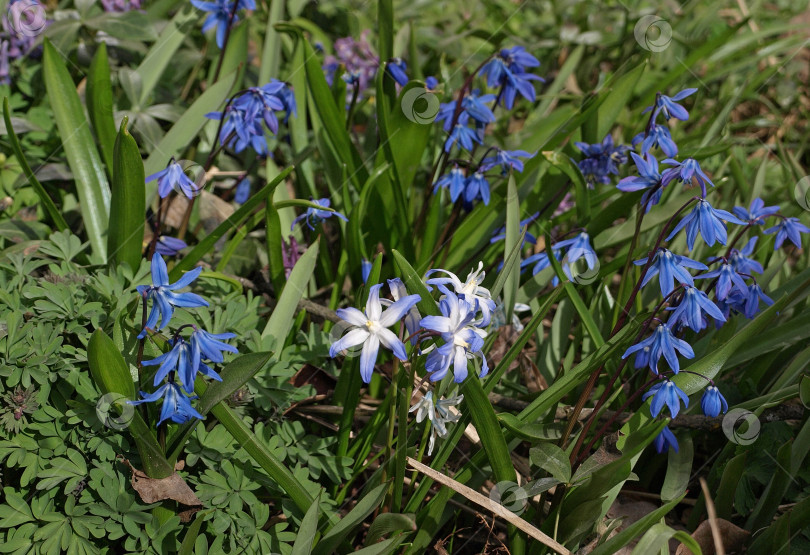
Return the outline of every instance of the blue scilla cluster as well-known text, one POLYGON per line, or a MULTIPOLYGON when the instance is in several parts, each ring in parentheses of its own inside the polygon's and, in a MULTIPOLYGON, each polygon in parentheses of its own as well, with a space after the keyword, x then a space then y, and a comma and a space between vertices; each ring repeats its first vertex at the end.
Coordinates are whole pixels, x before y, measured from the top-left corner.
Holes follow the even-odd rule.
MULTIPOLYGON (((634 357, 635 369, 647 368, 653 375, 652 385, 642 396, 642 400, 650 399, 650 412, 653 417, 663 416, 665 408, 674 419, 683 407, 689 407, 689 396, 670 378, 682 371, 678 358, 694 359, 694 351, 685 338, 691 331, 698 334, 712 323, 719 329, 736 313, 752 319, 764 304, 774 304, 757 282, 755 274, 763 273, 762 264, 752 259, 759 236, 752 236, 741 249, 734 248, 747 232, 758 229, 770 218, 779 218, 779 223, 764 230, 764 234, 775 234, 775 248, 780 249, 786 240, 801 249, 800 234, 810 230, 795 218, 783 217, 778 206, 766 206, 762 199, 754 198, 748 208, 736 206, 731 212, 714 207, 706 197, 714 184, 694 158, 675 159, 678 149, 666 125, 670 119, 686 121, 690 114, 679 102, 695 93, 698 89, 688 88, 671 97, 658 93, 654 105, 645 109, 651 114, 645 131, 634 138, 633 144, 640 152, 630 152, 638 173, 620 180, 617 186, 623 192, 642 192, 641 207, 645 213, 660 202, 665 189, 673 183, 681 183, 688 187, 699 187, 700 195, 692 198, 672 216, 672 221, 693 204, 691 209, 664 238, 665 229, 654 250, 634 264, 643 267, 640 288, 646 287, 657 275, 661 298, 660 310, 647 322, 648 337, 641 336, 624 354, 622 358, 634 357), (723 255, 707 257, 705 263, 671 251, 661 244, 674 238, 684 231, 690 253, 700 239, 710 248, 717 244, 728 247, 723 255), (660 172, 658 161, 652 152, 657 147, 670 157, 662 161, 669 167, 660 172), (733 241, 728 241, 728 224, 739 226, 733 241), (661 364, 663 358, 668 369, 661 364)), ((728 403, 712 380, 704 377, 708 385, 701 398, 701 409, 706 416, 715 417, 728 410, 728 403)), ((666 426, 653 444, 660 453, 671 447, 678 451, 677 438, 666 426)))
MULTIPOLYGON (((458 94, 459 98, 440 105, 436 120, 447 134, 444 146, 445 155, 455 154, 447 171, 437 179, 434 185, 434 193, 442 189, 447 189, 453 204, 460 200, 463 207, 470 210, 478 201, 488 205, 490 201, 490 180, 505 176, 512 170, 523 172, 525 160, 535 154, 520 150, 504 150, 497 147, 490 147, 476 159, 475 152, 479 146, 484 146, 487 126, 496 121, 494 110, 499 106, 507 110, 512 110, 519 95, 532 103, 536 97, 534 81, 544 82, 542 78, 530 72, 541 63, 520 45, 507 49, 503 49, 488 59, 479 69, 478 74, 485 82, 486 87, 496 92, 482 93, 480 89, 470 89, 466 83, 458 94)), ((428 90, 434 90, 438 84, 431 77, 427 82, 428 90)))
MULTIPOLYGON (((194 325, 185 325, 177 329, 168 341, 171 350, 151 360, 143 360, 142 366, 158 366, 153 381, 154 393, 139 392, 143 399, 129 402, 134 405, 162 400, 162 404, 158 426, 169 420, 179 425, 195 418, 204 418, 192 405, 194 386, 198 374, 217 381, 223 380, 208 364, 224 362, 224 352, 236 353, 238 349, 222 341, 236 337, 233 333, 212 334, 194 325), (187 329, 191 330, 187 338, 182 335, 187 329)), ((137 290, 144 300, 144 304, 152 303, 144 328, 137 337, 144 340, 149 330, 157 332, 169 326, 175 308, 208 307, 208 302, 198 295, 190 292, 180 293, 175 292, 190 285, 201 274, 201 267, 185 273, 176 283, 170 283, 166 264, 160 254, 154 254, 151 263, 152 285, 137 286, 137 290)))

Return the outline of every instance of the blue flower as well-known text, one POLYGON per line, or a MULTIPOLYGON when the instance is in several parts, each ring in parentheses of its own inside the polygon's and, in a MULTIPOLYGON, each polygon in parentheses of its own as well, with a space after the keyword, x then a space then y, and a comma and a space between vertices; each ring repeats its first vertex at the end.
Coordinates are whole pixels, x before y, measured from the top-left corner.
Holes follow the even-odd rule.
POLYGON ((372 268, 372 263, 364 257, 361 261, 361 274, 363 285, 367 282, 369 276, 372 268))
POLYGON ((587 157, 578 163, 578 167, 586 179, 587 184, 592 187, 597 183, 605 184, 610 183, 610 175, 618 175, 618 165, 628 162, 626 153, 630 148, 626 145, 614 146, 612 135, 607 135, 601 143, 591 144, 576 142, 575 146, 587 157))
POLYGON ((724 300, 729 296, 735 285, 739 291, 743 293, 747 292, 748 288, 743 277, 737 271, 730 262, 721 264, 719 268, 694 277, 697 279, 717 278, 715 293, 718 300, 724 300))
POLYGON ((634 152, 630 152, 638 170, 639 176, 629 176, 621 179, 617 185, 618 189, 624 192, 633 192, 641 190, 646 190, 641 201, 647 213, 653 205, 657 204, 660 200, 663 189, 661 182, 661 175, 659 172, 657 159, 651 154, 646 154, 646 160, 634 152))
MULTIPOLYGON (((684 256, 674 254, 667 249, 661 248, 654 256, 653 262, 649 267, 641 286, 644 287, 651 279, 654 275, 659 275, 659 285, 662 295, 665 297, 671 293, 674 289, 674 279, 685 285, 694 285, 692 277, 686 269, 687 268, 702 270, 708 269, 706 265, 684 256)), ((647 258, 634 261, 634 265, 642 265, 646 264, 647 258)))
POLYGON ((671 447, 676 452, 678 452, 678 443, 676 438, 669 428, 665 426, 653 442, 656 450, 659 454, 664 452, 671 447))
POLYGON ((706 184, 714 185, 705 173, 701 169, 697 161, 691 158, 687 158, 683 162, 679 162, 673 159, 667 159, 662 162, 675 166, 665 170, 662 175, 662 186, 666 187, 672 180, 677 179, 683 183, 691 184, 693 177, 697 180, 702 192, 704 199, 706 195, 706 184))
POLYGON ((497 306, 489 290, 480 285, 484 279, 483 262, 479 262, 477 269, 472 269, 463 283, 457 275, 449 271, 441 269, 434 269, 427 271, 426 277, 437 272, 445 273, 449 277, 428 278, 425 284, 432 285, 452 285, 456 294, 462 296, 469 304, 482 312, 482 319, 475 324, 484 328, 490 323, 492 314, 497 306))
POLYGON ((582 259, 586 262, 588 270, 593 270, 598 267, 598 260, 596 252, 590 244, 590 240, 589 236, 586 232, 582 232, 573 238, 561 241, 554 245, 553 249, 567 249, 563 258, 562 270, 569 280, 573 281, 572 272, 571 268, 578 260, 582 259))
POLYGON ((705 416, 716 418, 721 412, 725 414, 729 408, 726 400, 715 385, 710 385, 705 391, 701 399, 701 408, 705 416))
POLYGON ((741 225, 746 224, 725 210, 713 208, 709 202, 704 199, 698 199, 696 207, 685 217, 681 220, 667 237, 667 241, 671 240, 680 230, 686 227, 687 235, 687 244, 690 251, 693 249, 695 240, 699 231, 708 246, 713 246, 716 240, 725 246, 727 239, 727 233, 725 224, 722 220, 741 225))
POLYGON ((183 240, 176 238, 161 235, 155 245, 155 252, 163 256, 176 256, 180 251, 188 246, 183 240))
POLYGON ((544 81, 543 79, 526 71, 527 68, 539 67, 540 63, 535 57, 525 51, 524 47, 516 46, 509 49, 502 49, 497 56, 485 64, 480 71, 480 75, 487 77, 487 85, 492 88, 497 87, 501 88, 500 98, 503 105, 508 109, 512 109, 517 92, 532 103, 537 96, 531 81, 544 81))
POLYGON ((648 107, 641 113, 646 113, 654 108, 653 121, 657 118, 658 113, 663 113, 666 120, 673 118, 678 119, 683 121, 687 121, 689 117, 687 110, 677 102, 697 92, 698 88, 688 88, 671 97, 661 94, 657 94, 655 106, 648 107))
POLYGON ((680 402, 682 399, 685 409, 689 404, 689 399, 685 392, 680 389, 675 383, 668 379, 655 384, 642 396, 642 400, 646 400, 649 396, 653 397, 650 408, 651 415, 656 418, 665 405, 669 408, 672 418, 675 418, 680 410, 680 402))
POLYGON ((224 352, 238 353, 238 349, 220 340, 234 338, 237 334, 231 333, 212 334, 202 329, 197 328, 191 335, 190 340, 190 344, 192 356, 192 366, 198 368, 202 357, 214 363, 219 363, 224 362, 224 352))
POLYGON ((444 150, 449 153, 454 144, 458 142, 460 146, 468 151, 471 151, 473 147, 473 142, 478 142, 479 144, 483 144, 483 140, 475 129, 468 127, 460 122, 462 118, 459 118, 459 123, 456 124, 445 143, 444 150))
MULTIPOLYGON (((416 335, 420 328, 421 315, 415 303, 406 313, 404 320, 406 330, 411 337, 410 341, 413 346, 417 344, 419 337, 416 335)), ((408 296, 407 288, 400 278, 395 278, 387 280, 391 294, 395 302, 408 296)), ((391 302, 384 299, 380 302, 387 305, 391 302)))
POLYGON ((251 190, 251 186, 249 178, 244 178, 235 186, 234 202, 240 205, 247 201, 250 195, 251 190))
POLYGON ((533 157, 537 153, 531 153, 521 150, 509 151, 497 148, 495 157, 487 157, 482 161, 481 170, 486 171, 496 166, 501 166, 501 174, 506 175, 511 168, 521 173, 524 168, 524 162, 518 157, 529 158, 533 157))
POLYGON ((269 152, 264 130, 261 124, 262 118, 258 118, 232 105, 226 107, 224 112, 213 112, 206 114, 206 118, 217 120, 225 118, 219 137, 220 144, 232 147, 237 154, 250 147, 258 154, 264 156, 269 152))
MULTIPOLYGON (((485 103, 492 102, 495 98, 494 94, 479 95, 479 91, 475 90, 465 96, 462 102, 462 110, 460 113, 458 123, 466 124, 470 117, 479 124, 485 125, 495 121, 495 117, 492 111, 485 103)), ((435 121, 444 121, 444 131, 449 131, 457 105, 457 101, 453 101, 446 103, 442 103, 435 121)))
POLYGON ((490 193, 489 182, 483 173, 480 170, 475 172, 470 176, 465 179, 465 186, 464 199, 468 204, 479 199, 483 201, 484 205, 488 205, 490 200, 490 193))
POLYGON ((429 353, 425 366, 430 375, 430 381, 438 381, 444 378, 452 364, 454 379, 457 383, 461 383, 468 376, 467 361, 478 355, 483 363, 479 377, 485 376, 488 371, 486 359, 481 351, 487 333, 475 326, 476 307, 465 298, 460 298, 443 285, 437 286, 444 295, 439 304, 442 316, 424 316, 419 325, 428 330, 438 332, 445 343, 429 353))
POLYGON ((751 203, 748 210, 743 207, 734 207, 733 212, 738 218, 751 224, 760 225, 764 225, 766 218, 775 214, 780 210, 780 206, 764 206, 764 201, 759 198, 754 198, 751 203))
POLYGON ((233 101, 232 106, 246 114, 248 120, 255 120, 258 118, 262 118, 269 129, 275 134, 278 132, 278 122, 275 112, 285 110, 285 104, 278 94, 287 86, 282 82, 274 79, 271 82, 261 87, 252 87, 238 97, 233 101))
POLYGON ((761 274, 763 273, 763 267, 758 261, 748 258, 753 253, 758 237, 754 236, 749 240, 745 247, 739 250, 733 248, 729 255, 729 260, 736 272, 750 275, 755 272, 761 274))
POLYGON ((753 318, 759 310, 759 302, 760 300, 764 302, 768 305, 773 305, 774 301, 764 293, 759 285, 753 282, 743 293, 744 295, 744 303, 743 312, 747 319, 753 318))
POLYGON ((434 194, 441 188, 445 187, 449 189, 451 200, 455 203, 464 191, 465 187, 465 178, 464 173, 456 164, 452 170, 443 176, 435 183, 434 194))
POLYGON ((713 301, 711 301, 705 293, 691 286, 685 285, 683 298, 677 307, 670 307, 666 310, 673 310, 670 320, 673 324, 678 323, 689 327, 697 332, 706 327, 704 312, 709 316, 718 321, 725 322, 726 320, 722 312, 713 301))
MULTIPOLYGON (((191 0, 192 4, 199 9, 210 13, 203 24, 202 31, 206 32, 210 29, 216 26, 216 41, 219 48, 222 49, 224 45, 224 41, 233 8, 233 4, 232 0, 217 0, 213 2, 197 0, 191 0)), ((237 9, 256 10, 254 0, 239 0, 237 9)), ((234 16, 233 23, 238 22, 238 17, 234 16)))
POLYGON ((198 277, 203 268, 199 267, 186 273, 174 284, 170 284, 167 267, 161 256, 157 253, 152 257, 151 270, 153 285, 149 286, 137 286, 138 292, 153 300, 153 305, 148 317, 146 325, 138 336, 139 339, 145 337, 147 329, 154 329, 160 315, 161 321, 157 331, 163 329, 169 322, 173 314, 174 307, 195 307, 208 306, 208 302, 198 295, 191 293, 178 294, 173 291, 189 286, 198 277))
MULTIPOLYGON (((348 218, 342 214, 336 211, 319 209, 312 207, 308 207, 305 213, 298 216, 292 221, 291 231, 300 220, 305 220, 308 227, 313 230, 315 225, 328 218, 335 216, 347 222, 348 218)), ((330 199, 326 198, 320 199, 311 199, 312 202, 324 208, 329 208, 331 203, 330 199)))
POLYGON ((397 83, 401 86, 405 86, 409 80, 406 73, 407 65, 405 61, 400 58, 392 58, 386 65, 386 70, 397 83))
POLYGON ((433 76, 429 76, 424 79, 426 80, 425 81, 426 89, 430 91, 435 91, 438 87, 439 83, 437 79, 433 76))
POLYGON ((192 418, 203 419, 202 415, 191 406, 191 399, 196 399, 196 396, 190 398, 185 395, 177 384, 172 382, 168 382, 151 394, 140 392, 142 400, 127 402, 132 405, 137 405, 146 402, 155 402, 163 397, 163 403, 158 424, 159 427, 164 421, 169 420, 178 424, 183 424, 191 420, 192 418))
POLYGON ((789 239, 798 249, 802 249, 800 233, 810 233, 810 228, 804 225, 794 216, 789 218, 784 218, 781 223, 764 231, 765 234, 771 234, 776 232, 776 236, 774 249, 777 250, 781 247, 785 239, 789 239))
POLYGON ((641 142, 641 154, 649 153, 652 148, 660 147, 666 156, 673 157, 678 154, 678 148, 676 144, 672 139, 669 129, 665 125, 653 124, 649 130, 638 134, 633 139, 631 144, 635 147, 641 142))
POLYGON ((347 333, 330 347, 330 357, 335 358, 341 351, 363 344, 360 359, 360 373, 364 382, 369 383, 371 379, 380 344, 392 351, 395 356, 401 360, 407 360, 407 354, 403 342, 388 328, 403 318, 413 306, 421 300, 420 295, 409 295, 396 301, 383 311, 379 296, 379 291, 383 284, 378 284, 370 287, 365 313, 353 307, 337 309, 337 315, 351 325, 347 333))
POLYGON ((678 373, 680 368, 676 350, 686 358, 694 358, 694 351, 687 342, 674 336, 668 325, 661 323, 650 337, 627 349, 622 358, 626 358, 634 353, 640 353, 636 355, 635 367, 649 366, 652 372, 659 374, 657 366, 662 355, 674 373, 678 373))
POLYGON ((188 198, 192 199, 198 194, 200 189, 193 180, 188 177, 179 163, 172 159, 165 169, 159 171, 149 176, 145 180, 145 184, 156 179, 158 184, 158 193, 161 198, 165 198, 174 190, 181 192, 188 198))

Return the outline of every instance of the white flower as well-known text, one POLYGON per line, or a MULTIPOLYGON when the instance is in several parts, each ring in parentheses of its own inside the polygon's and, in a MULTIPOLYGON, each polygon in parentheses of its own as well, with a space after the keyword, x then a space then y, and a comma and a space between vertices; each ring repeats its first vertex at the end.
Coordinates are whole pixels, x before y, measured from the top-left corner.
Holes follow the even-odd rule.
POLYGON ((479 286, 485 276, 483 269, 483 262, 479 262, 478 268, 471 271, 468 275, 466 281, 462 283, 458 276, 446 270, 440 269, 430 270, 427 275, 436 272, 444 272, 449 277, 433 278, 426 280, 426 284, 437 285, 451 284, 457 295, 463 296, 466 301, 481 311, 482 315, 481 321, 476 323, 479 327, 486 327, 490 322, 492 313, 495 309, 495 302, 491 297, 490 291, 486 288, 479 286))
POLYGON ((428 446, 428 455, 431 456, 435 443, 436 436, 443 437, 447 435, 446 423, 451 422, 456 422, 460 419, 461 415, 454 407, 460 403, 463 399, 463 395, 455 396, 448 398, 441 399, 434 403, 432 391, 429 391, 415 404, 409 410, 410 413, 416 411, 416 419, 417 423, 421 423, 427 416, 431 423, 431 433, 428 446))

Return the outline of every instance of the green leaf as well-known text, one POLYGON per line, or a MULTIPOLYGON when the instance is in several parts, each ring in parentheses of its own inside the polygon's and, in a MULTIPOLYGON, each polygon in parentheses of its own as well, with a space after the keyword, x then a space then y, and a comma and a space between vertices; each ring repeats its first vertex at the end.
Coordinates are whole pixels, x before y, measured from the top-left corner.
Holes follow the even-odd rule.
POLYGON ((132 270, 137 270, 141 263, 144 233, 145 198, 143 162, 136 142, 127 129, 128 118, 124 117, 117 137, 115 141, 113 168, 112 193, 110 208, 110 217, 113 224, 108 231, 107 248, 109 255, 108 263, 113 267, 126 262, 132 270))
POLYGON ((591 553, 591 555, 612 555, 631 542, 639 535, 648 529, 667 515, 685 497, 685 493, 677 498, 672 500, 661 507, 653 511, 634 522, 609 539, 604 543, 596 547, 591 553))
MULTIPOLYGON (((166 167, 171 158, 179 156, 189 145, 208 121, 204 114, 215 111, 225 103, 237 77, 236 72, 224 77, 222 77, 198 97, 154 148, 144 164, 146 176, 150 176, 166 167)), ((157 181, 150 181, 146 186, 146 196, 150 201, 157 192, 157 181)))
POLYGON ((264 443, 259 441, 245 424, 232 409, 223 403, 219 403, 212 408, 211 412, 214 416, 225 428, 249 455, 258 463, 271 479, 275 481, 289 496, 302 514, 306 513, 314 502, 312 498, 305 488, 285 465, 268 450, 264 443))
POLYGON ((420 295, 421 299, 417 305, 420 312, 423 316, 440 314, 439 308, 421 278, 403 255, 394 249, 392 253, 401 277, 409 293, 420 295))
POLYGON ((805 375, 801 376, 799 384, 799 396, 802 403, 806 408, 810 408, 810 375, 805 375))
POLYGON ((318 256, 319 242, 315 241, 305 252, 296 263, 272 313, 262 333, 262 338, 272 337, 276 340, 279 350, 291 329, 296 314, 298 310, 298 303, 304 297, 308 285, 314 271, 318 256))
POLYGON ((204 516, 210 513, 210 511, 203 511, 195 513, 193 522, 188 527, 177 555, 194 555, 194 551, 195 543, 203 523, 205 522, 204 516))
POLYGON ((696 541, 690 536, 684 532, 677 532, 665 524, 659 522, 650 527, 632 551, 632 555, 647 555, 655 553, 660 553, 662 549, 666 549, 670 538, 678 539, 690 549, 693 555, 702 555, 700 548, 696 541))
POLYGON ((375 518, 370 527, 365 540, 364 545, 368 546, 374 544, 384 536, 396 531, 404 530, 411 532, 417 530, 414 514, 392 513, 382 513, 375 518))
POLYGON ((694 449, 691 435, 686 435, 680 436, 679 446, 679 450, 670 449, 668 452, 668 461, 667 470, 661 491, 661 499, 664 501, 669 501, 678 497, 682 497, 685 493, 691 477, 692 466, 694 449))
POLYGON ((773 553, 777 554, 784 549, 788 545, 780 537, 779 531, 787 528, 797 534, 802 530, 806 530, 810 525, 810 497, 806 497, 791 508, 772 523, 759 535, 754 540, 748 548, 747 553, 773 553))
MULTIPOLYGON (((111 339, 101 330, 97 330, 92 334, 87 347, 87 360, 93 380, 103 395, 118 394, 117 398, 110 397, 110 404, 123 398, 131 400, 135 400, 135 385, 124 358, 111 339)), ((146 474, 153 478, 165 478, 174 472, 173 466, 167 461, 155 436, 144 421, 136 409, 129 414, 123 413, 130 418, 127 429, 132 434, 138 448, 146 474)))
POLYGON ((109 176, 113 176, 113 153, 116 140, 116 133, 113 115, 113 102, 110 76, 111 72, 108 60, 106 43, 100 42, 89 69, 86 86, 86 103, 88 115, 99 144, 109 176))
POLYGON ((791 465, 791 453, 793 445, 792 441, 788 441, 779 448, 776 456, 774 473, 763 494, 759 497, 758 502, 746 521, 745 530, 759 530, 766 527, 771 523, 784 496, 794 478, 790 471, 791 465))
POLYGON ((324 535, 312 551, 312 555, 329 555, 335 552, 342 542, 348 539, 350 534, 373 512, 379 507, 385 497, 389 484, 382 484, 365 494, 358 502, 352 510, 348 513, 324 535))
MULTIPOLYGON (((203 380, 198 380, 195 384, 195 392, 200 396, 195 408, 204 416, 210 412, 213 407, 227 398, 265 367, 272 356, 272 352, 257 352, 245 354, 235 359, 224 367, 220 373, 222 381, 206 385, 203 380)), ((186 446, 186 442, 199 421, 195 419, 181 427, 173 434, 168 443, 167 453, 169 461, 176 461, 186 446)))
POLYGON ((267 200, 269 194, 295 169, 291 166, 283 171, 264 187, 252 196, 238 209, 208 235, 201 240, 170 272, 170 280, 175 281, 186 271, 191 269, 203 256, 211 251, 215 243, 228 231, 241 225, 256 208, 262 202, 267 200))
POLYGON ((99 30, 113 37, 121 37, 131 41, 151 41, 156 39, 157 37, 149 18, 143 13, 138 10, 121 13, 107 13, 88 19, 84 21, 85 25, 93 29, 99 30))
POLYGON ((176 51, 185 40, 187 33, 195 28, 195 24, 200 18, 199 12, 189 3, 183 6, 169 23, 165 26, 158 39, 153 45, 136 70, 140 76, 142 85, 140 99, 140 104, 144 107, 164 71, 175 57, 176 51))
MULTIPOLYGON (((522 244, 520 225, 520 203, 513 173, 510 173, 508 180, 506 204, 506 223, 504 247, 504 260, 506 261, 515 248, 519 249, 522 244)), ((513 262, 512 266, 508 269, 505 263, 501 274, 507 274, 503 289, 504 312, 506 317, 506 322, 511 322, 517 293, 520 283, 520 276, 519 265, 513 262)))
POLYGON ((102 164, 84 115, 84 110, 68 70, 59 52, 45 39, 43 49, 43 75, 48 96, 70 168, 73 173, 79 199, 84 225, 93 250, 93 261, 102 263, 106 262, 107 254, 106 234, 109 218, 110 191, 102 164))
POLYGON ((568 483, 571 479, 571 467, 569 458, 563 450, 555 444, 549 443, 541 443, 530 450, 530 461, 533 465, 537 466, 546 471, 554 478, 563 483, 568 483))
POLYGON ((545 159, 571 179, 574 184, 574 192, 576 201, 577 217, 577 224, 582 227, 586 227, 590 221, 590 192, 586 184, 583 176, 580 170, 568 156, 556 151, 547 151, 542 153, 545 159))
POLYGON ((312 105, 319 116, 325 130, 341 161, 347 165, 349 170, 349 177, 358 188, 368 180, 368 174, 362 159, 354 146, 346 129, 343 115, 334 101, 322 69, 320 59, 316 54, 310 44, 303 36, 301 28, 290 24, 280 23, 275 27, 281 31, 293 34, 304 51, 304 61, 309 89, 313 100, 312 105))
POLYGON ((16 159, 28 181, 38 196, 46 213, 50 216, 54 224, 59 231, 65 231, 69 229, 68 226, 61 213, 42 185, 38 180, 28 164, 17 136, 13 129, 10 112, 8 97, 4 97, 3 106, 4 119, 7 135, 16 159))
POLYGON ((312 545, 318 532, 318 519, 320 512, 320 495, 306 512, 300 526, 290 555, 308 555, 311 553, 312 545))
POLYGON ((623 109, 627 106, 643 73, 647 66, 648 61, 646 60, 626 73, 611 80, 610 91, 605 100, 601 104, 595 116, 598 120, 598 128, 597 135, 594 142, 601 142, 605 136, 609 134, 614 123, 623 109))
MULTIPOLYGON (((284 16, 285 2, 276 0, 270 3, 268 18, 265 32, 262 58, 261 65, 259 70, 258 81, 260 85, 267 83, 273 78, 278 78, 282 55, 282 46, 281 35, 275 28, 276 23, 283 20, 284 16)), ((303 118, 303 109, 299 104, 299 108, 302 112, 303 118)))

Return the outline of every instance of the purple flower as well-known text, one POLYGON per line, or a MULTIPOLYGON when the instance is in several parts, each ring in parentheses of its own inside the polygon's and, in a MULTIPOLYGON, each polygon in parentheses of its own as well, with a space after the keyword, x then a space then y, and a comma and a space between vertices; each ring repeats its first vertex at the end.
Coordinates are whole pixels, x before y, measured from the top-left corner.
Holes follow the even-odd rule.
POLYGON ((776 232, 776 236, 774 248, 776 251, 781 247, 785 239, 789 239, 798 249, 802 249, 800 233, 810 233, 810 228, 804 225, 794 216, 789 218, 784 218, 778 225, 765 230, 764 233, 769 234, 776 232))
POLYGON ((490 192, 489 183, 484 174, 480 170, 465 179, 465 188, 464 199, 468 204, 479 199, 483 201, 484 205, 488 205, 490 200, 490 192))
POLYGON ((509 109, 513 107, 514 101, 518 93, 529 101, 534 102, 536 94, 532 81, 544 81, 543 79, 526 71, 527 68, 539 67, 540 63, 535 57, 525 51, 524 47, 516 46, 509 49, 502 49, 497 56, 488 62, 481 68, 480 75, 487 77, 487 85, 492 88, 497 87, 501 88, 500 97, 502 105, 509 109))
POLYGON ((251 187, 250 180, 245 177, 239 181, 235 188, 234 201, 238 204, 242 204, 247 201, 250 195, 251 187))
POLYGON ((101 0, 102 6, 105 12, 121 13, 128 12, 132 10, 141 10, 141 0, 101 0))
POLYGON ((496 166, 501 166, 501 175, 506 175, 511 168, 521 173, 524 168, 524 162, 518 158, 532 158, 537 153, 531 153, 521 150, 516 150, 510 151, 497 148, 495 157, 488 157, 483 160, 481 167, 481 171, 487 171, 496 166))
POLYGON ((445 152, 450 152, 450 151, 457 141, 463 149, 471 151, 473 147, 473 142, 478 142, 479 144, 483 144, 483 140, 476 130, 466 126, 466 124, 458 122, 454 127, 447 140, 446 140, 444 148, 445 152))
POLYGON ((615 146, 611 135, 607 135, 601 143, 591 144, 576 142, 575 145, 586 157, 577 164, 585 177, 588 185, 592 187, 597 183, 605 184, 610 183, 610 175, 618 175, 618 164, 627 163, 627 152, 630 147, 626 145, 615 146))
POLYGON ((688 396, 675 383, 668 379, 666 379, 655 384, 642 396, 642 400, 645 400, 652 395, 653 398, 650 409, 651 415, 656 418, 665 405, 669 408, 672 418, 676 417, 680 410, 680 401, 683 401, 684 407, 688 407, 689 403, 688 396))
POLYGON ((744 298, 743 312, 746 318, 751 319, 755 316, 759 309, 759 302, 761 301, 769 305, 773 305, 774 301, 764 293, 759 285, 753 282, 746 290, 742 291, 744 298))
POLYGON ((286 278, 289 279, 291 272, 301 255, 298 243, 293 235, 289 235, 289 244, 282 239, 282 260, 286 278))
POLYGON ((335 73, 339 66, 343 65, 347 74, 352 76, 347 89, 347 103, 350 102, 355 88, 358 88, 358 98, 362 98, 362 93, 369 88, 379 65, 379 60, 368 41, 369 30, 363 30, 358 41, 351 37, 338 38, 334 43, 335 56, 326 56, 323 68, 326 73, 326 81, 332 86, 335 73))
POLYGON ((747 257, 752 255, 758 239, 756 236, 751 238, 745 246, 741 250, 732 249, 729 256, 729 260, 733 267, 737 273, 742 273, 751 275, 755 272, 761 274, 763 273, 763 268, 760 262, 747 257))

